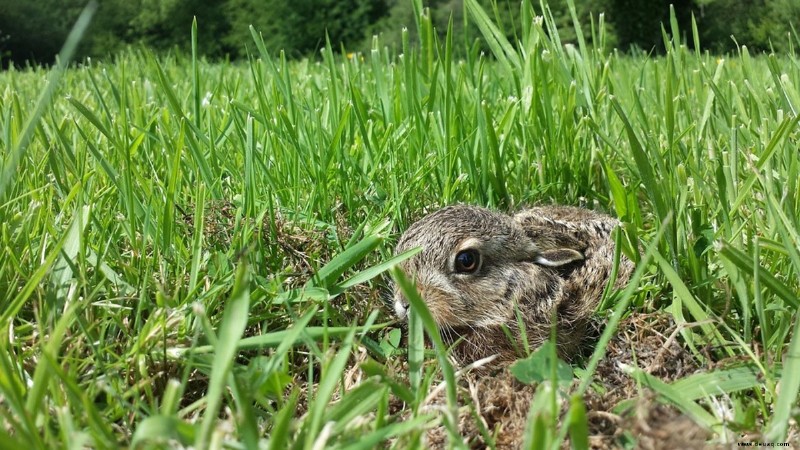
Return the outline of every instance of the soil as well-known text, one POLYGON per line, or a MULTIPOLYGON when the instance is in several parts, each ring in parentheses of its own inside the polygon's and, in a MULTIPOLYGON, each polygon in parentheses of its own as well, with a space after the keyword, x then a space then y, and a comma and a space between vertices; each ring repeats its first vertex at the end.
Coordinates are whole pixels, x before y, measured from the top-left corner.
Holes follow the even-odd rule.
MULTIPOLYGON (((664 313, 634 315, 622 322, 616 335, 608 345, 606 355, 597 368, 593 384, 584 397, 588 420, 590 449, 634 448, 649 449, 692 449, 709 448, 710 433, 673 407, 658 402, 654 394, 643 389, 622 369, 622 365, 635 365, 665 382, 677 380, 700 370, 693 356, 686 351, 675 338, 676 324, 664 313), (630 399, 634 400, 631 406, 622 411, 617 410, 620 402, 630 399)), ((529 409, 536 387, 519 382, 507 369, 493 375, 464 376, 461 381, 461 398, 473 404, 479 420, 492 435, 497 449, 511 449, 520 448, 528 418, 529 409)), ((485 448, 487 444, 476 419, 469 411, 460 416, 459 430, 471 448, 485 448)), ((428 432, 428 444, 433 448, 445 448, 447 441, 446 432, 442 426, 428 432)), ((431 401, 433 406, 444 402, 443 396, 438 396, 431 401)), ((562 403, 561 413, 565 413, 567 404, 562 403)))

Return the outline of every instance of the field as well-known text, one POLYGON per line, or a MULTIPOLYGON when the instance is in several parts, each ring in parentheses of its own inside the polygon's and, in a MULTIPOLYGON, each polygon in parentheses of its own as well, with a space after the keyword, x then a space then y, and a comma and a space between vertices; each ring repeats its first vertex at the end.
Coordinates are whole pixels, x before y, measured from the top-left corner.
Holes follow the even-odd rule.
MULTIPOLYGON (((452 438, 457 394, 445 348, 426 349, 419 330, 435 331, 422 310, 407 341, 387 306, 395 239, 417 218, 442 205, 463 202, 512 211, 526 205, 560 203, 607 211, 625 222, 618 238, 638 266, 632 284, 622 292, 610 293, 596 315, 609 323, 596 351, 578 363, 566 383, 554 374, 534 387, 524 435, 531 448, 556 448, 566 439, 577 449, 598 442, 597 419, 583 401, 597 396, 609 366, 605 353, 627 342, 634 354, 647 344, 611 336, 640 317, 661 317, 664 349, 677 347, 693 370, 658 375, 628 360, 629 394, 663 403, 707 433, 708 443, 767 442, 800 444, 797 401, 800 388, 800 115, 800 60, 794 55, 713 55, 693 52, 677 37, 697 34, 673 28, 665 56, 631 55, 604 48, 602 23, 579 35, 579 45, 562 45, 549 17, 534 17, 524 1, 516 47, 509 44, 484 13, 467 2, 493 52, 485 55, 461 42, 437 41, 424 16, 398 52, 376 45, 370 54, 337 55, 329 46, 316 59, 287 62, 281 55, 267 55, 255 34, 251 60, 227 64, 134 49, 108 62, 85 62, 65 70, 34 68, 0 73, 0 248, 0 449, 69 447, 326 448, 420 447, 423 429, 441 426, 452 438), (423 408, 430 389, 444 381, 447 401, 442 409, 423 408)), ((633 431, 620 425, 613 446, 637 446, 633 431)), ((494 443, 493 429, 483 429, 482 440, 494 443)), ((624 408, 604 412, 624 419, 624 408)))

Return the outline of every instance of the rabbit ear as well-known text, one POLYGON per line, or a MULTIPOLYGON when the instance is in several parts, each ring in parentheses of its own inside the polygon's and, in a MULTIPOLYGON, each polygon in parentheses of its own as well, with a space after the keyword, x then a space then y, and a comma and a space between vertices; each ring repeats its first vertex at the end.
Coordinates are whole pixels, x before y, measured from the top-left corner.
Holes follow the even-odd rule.
POLYGON ((535 217, 530 217, 524 227, 525 233, 537 250, 534 257, 534 263, 549 267, 560 267, 577 261, 581 261, 585 259, 583 252, 587 247, 586 243, 574 235, 565 230, 559 229, 560 225, 555 223, 544 226, 536 224, 535 217))
POLYGON ((545 266, 552 267, 559 267, 576 261, 580 261, 584 259, 584 255, 580 252, 576 250, 568 248, 560 248, 556 249, 542 250, 535 258, 535 263, 545 266))
POLYGON ((584 250, 588 247, 586 243, 573 233, 571 233, 558 224, 554 223, 546 226, 531 224, 523 224, 523 229, 528 238, 540 249, 559 249, 563 248, 576 250, 580 252, 584 250))

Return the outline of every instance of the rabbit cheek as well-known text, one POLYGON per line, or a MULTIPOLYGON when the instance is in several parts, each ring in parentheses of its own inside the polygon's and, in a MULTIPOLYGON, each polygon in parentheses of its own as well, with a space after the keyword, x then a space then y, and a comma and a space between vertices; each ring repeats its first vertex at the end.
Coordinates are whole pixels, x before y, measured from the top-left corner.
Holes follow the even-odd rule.
POLYGON ((509 322, 513 317, 513 309, 503 302, 494 302, 491 306, 487 307, 485 311, 482 312, 480 317, 474 320, 474 325, 478 327, 482 327, 486 328, 503 325, 509 322))
MULTIPOLYGON (((451 325, 457 323, 459 319, 458 312, 451 306, 453 299, 459 295, 454 289, 447 277, 442 274, 437 270, 424 267, 414 271, 415 277, 416 288, 436 322, 440 325, 451 325)), ((400 295, 395 297, 395 312, 399 314, 402 309, 405 317, 407 317, 409 310, 408 301, 404 296, 400 295)))
POLYGON ((437 324, 442 325, 457 325, 459 322, 458 317, 451 305, 450 295, 438 288, 421 288, 420 293, 437 324))
POLYGON ((476 327, 488 327, 497 326, 507 322, 513 315, 513 309, 510 305, 509 298, 504 295, 510 292, 513 293, 517 291, 515 277, 505 278, 506 283, 498 283, 498 277, 471 277, 462 283, 454 283, 454 287, 460 292, 456 302, 462 322, 467 322, 476 327))

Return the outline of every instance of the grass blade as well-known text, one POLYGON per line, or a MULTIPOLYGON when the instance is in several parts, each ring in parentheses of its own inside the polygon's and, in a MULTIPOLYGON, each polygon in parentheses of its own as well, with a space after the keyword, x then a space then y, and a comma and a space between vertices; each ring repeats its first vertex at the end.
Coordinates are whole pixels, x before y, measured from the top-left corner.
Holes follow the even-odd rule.
POLYGON ((242 261, 238 268, 232 294, 227 303, 218 335, 215 350, 215 360, 210 377, 206 409, 195 443, 200 449, 208 448, 221 404, 229 374, 233 366, 239 342, 248 320, 248 314, 250 302, 250 294, 248 264, 242 261))
POLYGON ((155 415, 149 417, 142 421, 136 429, 131 442, 132 449, 146 448, 150 445, 161 443, 162 444, 172 441, 180 442, 184 447, 189 445, 195 440, 195 427, 187 423, 175 416, 155 415))
POLYGON ((672 386, 647 373, 638 367, 627 366, 626 369, 633 378, 639 383, 651 389, 670 403, 677 407, 702 426, 708 429, 713 429, 719 433, 719 420, 709 413, 695 402, 690 400, 679 391, 672 386))
POLYGON ((378 236, 367 236, 356 244, 340 253, 324 266, 318 270, 312 281, 306 285, 310 287, 311 284, 322 287, 327 288, 331 287, 336 280, 347 270, 361 260, 368 254, 374 250, 382 242, 382 238, 378 236))
POLYGON ((444 413, 444 423, 450 439, 449 445, 459 447, 464 446, 458 432, 458 417, 455 372, 447 356, 447 348, 441 338, 435 321, 427 306, 411 282, 400 269, 395 267, 391 272, 393 278, 403 294, 408 300, 411 308, 409 313, 417 315, 429 338, 433 341, 436 354, 444 378, 447 403, 447 408, 444 413))
MULTIPOLYGON (((255 336, 240 339, 237 344, 237 350, 250 350, 277 347, 283 344, 296 344, 301 341, 300 337, 295 336, 296 331, 293 325, 292 329, 255 336)), ((323 337, 327 333, 329 336, 336 337, 346 336, 350 331, 355 330, 361 332, 384 328, 386 324, 379 324, 369 327, 308 327, 302 328, 304 335, 313 340, 317 340, 323 337)), ((182 358, 184 354, 188 353, 199 354, 205 354, 214 352, 215 348, 209 345, 192 348, 176 348, 171 350, 171 356, 178 358, 182 358)), ((302 324, 304 320, 298 324, 302 324)))
POLYGON ((755 265, 750 257, 727 242, 723 241, 720 244, 720 254, 725 258, 738 267, 748 273, 755 275, 757 273, 760 282, 764 284, 774 294, 785 301, 795 309, 800 308, 800 297, 768 271, 759 265, 755 265))
MULTIPOLYGON (((646 152, 629 120, 625 111, 617 99, 612 99, 611 104, 623 123, 626 134, 627 134, 631 152, 634 158, 638 170, 645 188, 645 191, 652 202, 656 211, 658 219, 663 223, 671 211, 664 196, 665 192, 658 181, 652 167, 652 162, 650 157, 646 152)), ((677 259, 677 252, 674 235, 674 226, 670 220, 666 225, 665 233, 668 241, 671 254, 670 254, 675 266, 677 259)))
POLYGON ((350 356, 356 329, 352 328, 347 334, 340 348, 331 362, 326 368, 317 388, 313 402, 309 407, 309 418, 305 421, 306 443, 305 449, 311 450, 312 444, 316 442, 321 429, 326 410, 329 406, 330 401, 337 386, 350 356))
POLYGON ((464 5, 478 27, 497 60, 505 66, 507 71, 520 70, 522 66, 519 55, 505 36, 503 32, 496 26, 476 0, 464 0, 464 5))
POLYGON ((572 448, 576 450, 587 450, 589 447, 588 435, 589 437, 588 422, 584 402, 580 396, 573 396, 570 401, 570 408, 567 414, 570 438, 572 448))
POLYGON ((370 280, 383 273, 400 263, 412 257, 421 251, 421 248, 417 248, 406 251, 370 268, 356 274, 333 289, 331 290, 331 294, 334 295, 352 287, 370 280))
POLYGON ((785 442, 789 427, 789 423, 796 411, 798 395, 800 391, 800 314, 795 314, 795 323, 791 341, 787 348, 784 357, 783 373, 781 377, 780 388, 773 414, 767 427, 766 437, 769 442, 785 442))
POLYGON ((72 28, 58 56, 55 70, 53 70, 45 87, 38 98, 34 111, 27 121, 23 133, 10 152, 10 158, 4 162, 0 176, 0 202, 4 200, 7 187, 16 177, 17 168, 40 121, 51 101, 66 69, 69 65, 82 37, 89 25, 98 5, 97 0, 92 0, 84 8, 72 28))

